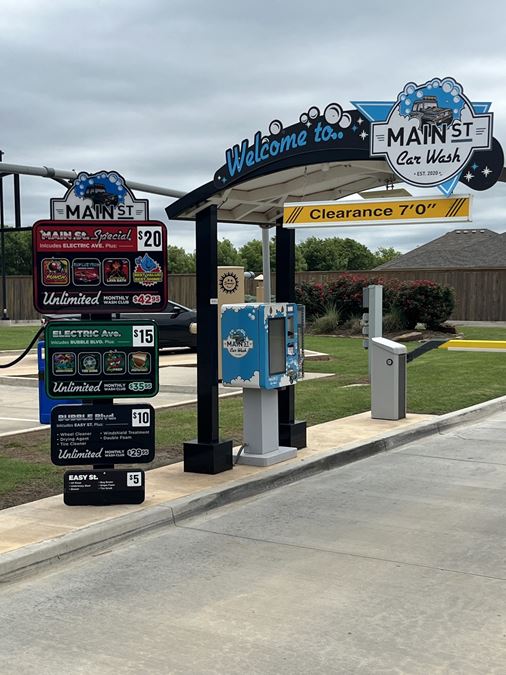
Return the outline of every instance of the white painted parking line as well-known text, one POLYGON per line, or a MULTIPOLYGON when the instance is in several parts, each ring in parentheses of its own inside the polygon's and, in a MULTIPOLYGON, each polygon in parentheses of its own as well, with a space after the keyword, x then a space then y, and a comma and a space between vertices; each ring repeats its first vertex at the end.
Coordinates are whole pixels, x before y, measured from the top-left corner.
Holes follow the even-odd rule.
POLYGON ((26 418, 8 417, 0 417, 0 420, 10 421, 14 421, 33 422, 39 422, 39 420, 38 419, 30 418, 31 419, 26 418))

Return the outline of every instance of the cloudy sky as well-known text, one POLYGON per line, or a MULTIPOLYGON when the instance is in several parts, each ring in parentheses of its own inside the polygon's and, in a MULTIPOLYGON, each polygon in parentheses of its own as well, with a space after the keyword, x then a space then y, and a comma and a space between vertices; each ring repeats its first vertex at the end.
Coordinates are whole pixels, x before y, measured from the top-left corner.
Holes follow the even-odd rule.
MULTIPOLYGON (((2 0, 0 18, 0 62, 2 71, 0 144, 5 162, 90 171, 116 169, 128 179, 188 191, 211 179, 216 169, 224 163, 225 149, 260 130, 265 132, 273 117, 292 125, 311 104, 322 108, 333 100, 350 109, 349 100, 393 100, 408 81, 423 82, 432 77, 454 76, 471 100, 493 102, 494 136, 506 146, 506 109, 504 32, 506 4, 497 0, 481 4, 467 0, 455 4, 436 1, 363 0, 357 3, 341 0, 257 0, 253 2, 225 0, 96 0, 84 3, 67 0, 2 0)), ((351 236, 372 248, 389 245, 405 252, 455 227, 429 225, 310 231, 316 236, 351 236)), ((488 192, 474 194, 474 226, 506 231, 506 185, 500 183, 488 192)), ((48 197, 61 195, 64 188, 46 179, 22 178, 23 225, 48 216, 48 197)), ((194 250, 194 224, 169 223, 170 242, 194 250)), ((222 225, 219 234, 239 246, 258 235, 258 227, 222 225)), ((164 208, 170 199, 151 197, 151 217, 165 219, 164 208)), ((11 215, 10 183, 5 187, 7 218, 11 215)), ((298 241, 309 234, 297 231, 298 241)))

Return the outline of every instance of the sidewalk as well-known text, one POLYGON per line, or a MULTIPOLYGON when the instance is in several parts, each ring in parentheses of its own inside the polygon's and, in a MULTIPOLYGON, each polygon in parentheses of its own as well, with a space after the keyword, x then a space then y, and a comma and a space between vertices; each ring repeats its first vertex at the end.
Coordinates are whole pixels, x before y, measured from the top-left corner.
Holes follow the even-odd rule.
POLYGON ((419 438, 440 432, 450 427, 481 418, 499 410, 506 410, 506 396, 444 416, 410 415, 405 419, 397 421, 371 420, 369 412, 325 423, 308 428, 308 448, 299 451, 298 457, 272 467, 255 467, 238 465, 232 470, 214 476, 184 473, 181 462, 146 472, 146 501, 141 505, 97 507, 66 507, 60 495, 0 511, 0 579, 31 569, 38 565, 54 562, 64 556, 103 546, 107 542, 127 537, 150 527, 171 524, 178 520, 264 491, 309 475, 395 448, 419 438))

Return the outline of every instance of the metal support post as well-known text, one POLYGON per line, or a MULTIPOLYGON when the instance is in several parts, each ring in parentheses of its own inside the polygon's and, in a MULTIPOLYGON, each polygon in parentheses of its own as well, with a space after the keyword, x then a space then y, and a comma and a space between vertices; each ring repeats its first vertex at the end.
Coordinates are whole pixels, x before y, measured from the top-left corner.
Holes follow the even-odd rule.
POLYGON ((215 474, 232 468, 232 440, 219 442, 218 359, 218 345, 217 338, 218 316, 217 283, 217 205, 211 205, 196 214, 196 267, 198 328, 197 337, 197 440, 184 443, 184 470, 190 472, 215 474))
POLYGON ((377 337, 382 337, 383 333, 383 285, 369 285, 364 291, 364 307, 368 308, 367 317, 367 330, 366 334, 368 337, 368 364, 369 380, 371 377, 373 362, 373 354, 375 353, 371 348, 371 339, 377 337))
POLYGON ((20 179, 19 174, 13 174, 14 200, 14 214, 15 228, 17 229, 21 228, 21 211, 20 188, 20 179))
POLYGON ((263 277, 263 281, 264 303, 271 303, 271 279, 270 256, 270 232, 268 227, 262 227, 262 255, 263 277))
MULTIPOLYGON (((276 229, 276 302, 296 302, 295 291, 295 230, 282 228, 282 219, 278 219, 276 229)), ((292 385, 278 391, 279 429, 279 446, 295 447, 299 449, 306 447, 306 421, 295 421, 295 387, 292 385)))
MULTIPOLYGON (((5 233, 4 210, 3 175, 0 175, 0 255, 2 266, 2 270, 1 274, 2 278, 2 320, 8 320, 7 301, 7 282, 6 277, 7 273, 6 266, 7 262, 5 252, 5 233)), ((4 152, 0 150, 0 161, 1 163, 4 152)))

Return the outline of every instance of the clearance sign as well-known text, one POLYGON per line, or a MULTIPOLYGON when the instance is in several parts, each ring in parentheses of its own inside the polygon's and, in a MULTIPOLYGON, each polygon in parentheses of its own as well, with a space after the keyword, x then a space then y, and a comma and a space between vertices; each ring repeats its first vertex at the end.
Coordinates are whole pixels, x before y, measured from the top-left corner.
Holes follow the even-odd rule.
POLYGON ((454 196, 452 197, 434 197, 387 199, 353 201, 288 203, 284 204, 284 219, 283 226, 287 228, 308 227, 344 227, 418 223, 471 221, 471 196, 454 196))

